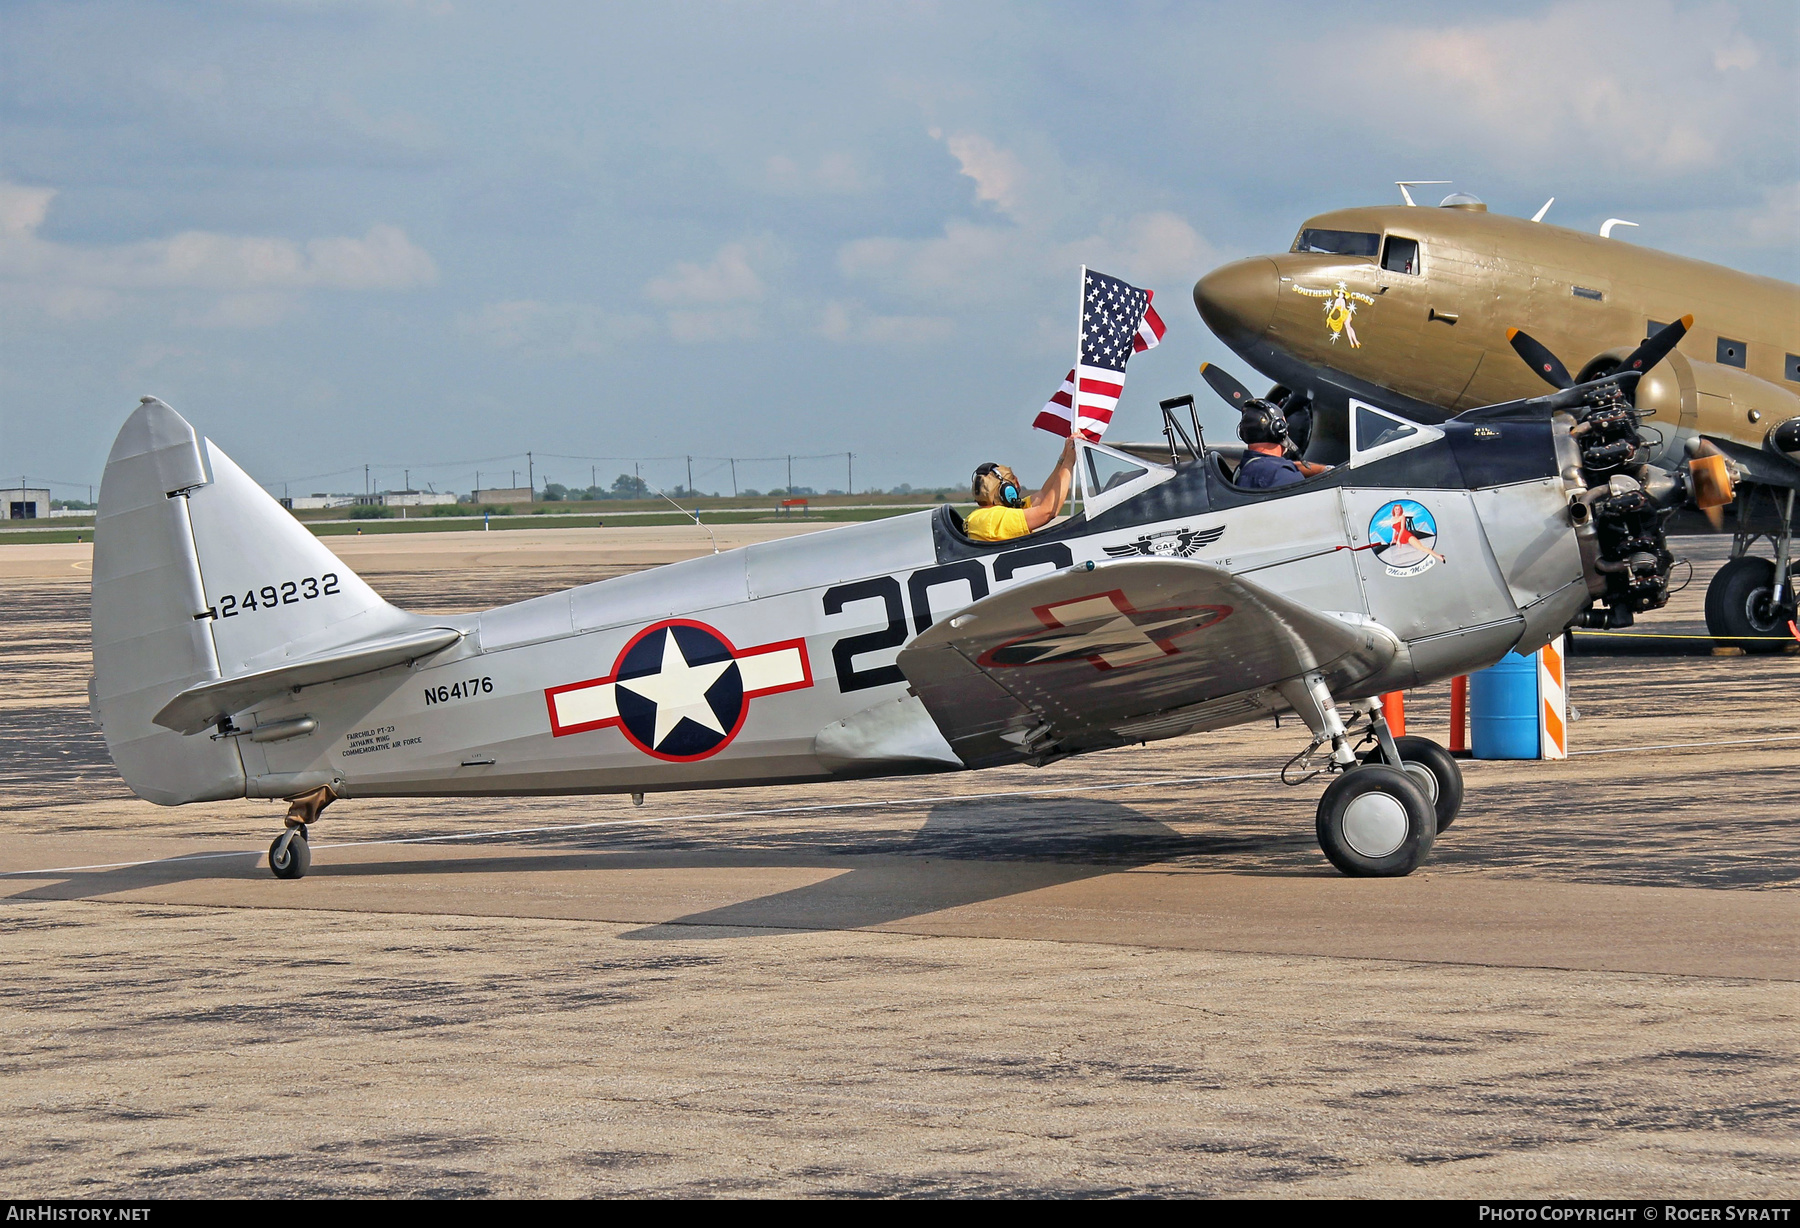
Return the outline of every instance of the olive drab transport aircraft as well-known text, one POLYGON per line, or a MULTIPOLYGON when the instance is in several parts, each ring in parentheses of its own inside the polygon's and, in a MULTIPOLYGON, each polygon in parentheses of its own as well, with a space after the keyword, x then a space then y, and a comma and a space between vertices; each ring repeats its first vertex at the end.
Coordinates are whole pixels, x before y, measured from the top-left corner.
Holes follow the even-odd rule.
MULTIPOLYGON (((1428 426, 1358 403, 1344 464, 1276 491, 1238 489, 1228 461, 1193 434, 1165 407, 1169 464, 1083 444, 1084 511, 1019 541, 977 543, 950 506, 725 551, 469 615, 425 616, 392 607, 170 406, 147 397, 122 426, 105 468, 94 537, 91 707, 114 762, 135 794, 162 806, 243 797, 289 800, 285 828, 269 849, 276 877, 299 878, 311 864, 306 830, 335 799, 648 792, 828 780, 1032 764, 1295 712, 1311 734, 1282 775, 1292 783, 1329 774, 1315 817, 1322 850, 1346 874, 1399 876, 1415 868, 1462 804, 1461 774, 1445 750, 1424 738, 1389 736, 1377 697, 1483 667, 1550 641, 1590 604, 1630 605, 1641 573, 1666 565, 1657 504, 1675 485, 1584 469, 1584 440, 1635 440, 1638 418, 1627 399, 1641 369, 1629 364, 1608 378, 1428 426)), ((1676 323, 1633 360, 1648 370, 1682 335, 1676 323)))
POLYGON ((1732 531, 1732 560, 1718 572, 1706 595, 1709 632, 1753 652, 1780 649, 1796 614, 1792 533, 1800 466, 1800 287, 1632 245, 1610 234, 1622 220, 1612 218, 1597 236, 1531 220, 1495 215, 1473 196, 1453 194, 1438 208, 1416 207, 1403 187, 1406 205, 1342 209, 1305 220, 1289 252, 1229 263, 1199 280, 1193 292, 1201 316, 1222 341, 1278 386, 1275 395, 1315 410, 1308 458, 1330 463, 1348 453, 1348 399, 1374 399, 1419 422, 1436 423, 1467 408, 1531 395, 1546 382, 1563 387, 1614 371, 1634 342, 1690 311, 1696 321, 1677 351, 1635 385, 1634 405, 1648 419, 1642 446, 1617 461, 1616 472, 1630 473, 1644 463, 1698 478, 1667 527, 1673 532, 1732 531), (1771 542, 1773 559, 1751 553, 1763 536, 1771 542))

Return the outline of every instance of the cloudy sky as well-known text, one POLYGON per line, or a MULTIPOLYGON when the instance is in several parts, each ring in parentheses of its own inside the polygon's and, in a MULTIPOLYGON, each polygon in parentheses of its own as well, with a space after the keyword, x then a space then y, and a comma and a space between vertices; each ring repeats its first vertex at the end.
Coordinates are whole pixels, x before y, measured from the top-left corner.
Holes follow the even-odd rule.
MULTIPOLYGON (((0 470, 76 484, 96 482, 116 426, 145 392, 167 399, 260 479, 301 492, 360 489, 365 462, 380 486, 490 482, 534 450, 540 475, 568 483, 629 466, 604 458, 857 453, 856 485, 958 483, 978 460, 1008 457, 1035 472, 1056 447, 1027 423, 1068 366, 1082 261, 1157 290, 1168 342, 1134 362, 1117 434, 1150 436, 1158 397, 1194 389, 1197 361, 1229 357, 1205 332, 1188 298, 1195 277, 1228 258, 1284 248, 1309 212, 1395 199, 1394 179, 1448 179, 1505 212, 1528 215, 1553 194, 1552 222, 1589 229, 1615 214, 1643 223, 1629 240, 1791 280, 1800 279, 1800 12, 1789 2, 1466 5, 1385 3, 1195 4, 568 3, 0 3, 0 470)), ((842 460, 796 462, 797 483, 841 486, 842 460)), ((744 465, 739 480, 763 488, 785 480, 779 465, 744 465)), ((728 470, 701 460, 696 485, 729 490, 728 470)), ((674 486, 681 463, 650 462, 645 476, 674 486)))

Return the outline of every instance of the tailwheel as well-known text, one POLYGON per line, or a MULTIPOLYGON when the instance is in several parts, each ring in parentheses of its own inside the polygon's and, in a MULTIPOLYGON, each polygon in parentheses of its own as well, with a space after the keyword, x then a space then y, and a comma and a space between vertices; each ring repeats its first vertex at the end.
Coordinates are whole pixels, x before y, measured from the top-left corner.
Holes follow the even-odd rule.
MULTIPOLYGON (((1447 750, 1430 739, 1418 736, 1401 736, 1393 739, 1401 761, 1400 765, 1433 809, 1438 834, 1448 828, 1457 816, 1464 797, 1463 777, 1458 764, 1447 750)), ((1358 756, 1364 765, 1385 763, 1380 748, 1374 748, 1358 756)))
POLYGON ((1382 764, 1366 764, 1342 773, 1326 790, 1318 805, 1317 832, 1320 845, 1327 858, 1345 875, 1361 877, 1395 877, 1408 875, 1423 862, 1437 832, 1434 812, 1412 777, 1402 770, 1382 764))
POLYGON ((302 824, 287 828, 271 845, 269 852, 269 866, 275 877, 282 879, 297 879, 303 877, 310 868, 311 855, 306 829, 302 824))

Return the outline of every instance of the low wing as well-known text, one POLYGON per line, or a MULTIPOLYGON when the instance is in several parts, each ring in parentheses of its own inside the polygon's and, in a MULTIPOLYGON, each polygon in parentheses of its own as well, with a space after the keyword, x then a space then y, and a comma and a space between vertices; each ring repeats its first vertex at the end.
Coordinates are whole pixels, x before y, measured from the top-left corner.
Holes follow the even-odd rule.
POLYGON ((1375 623, 1321 613, 1212 565, 1178 560, 1144 559, 1079 565, 985 598, 924 632, 898 654, 898 665, 953 748, 972 768, 1019 761, 1046 762, 1060 756, 1229 724, 1283 706, 1270 688, 1317 669, 1336 692, 1378 673, 1400 649, 1396 637, 1375 623))
POLYGON ((153 717, 155 724, 186 734, 196 733, 235 713, 286 690, 338 680, 417 660, 447 647, 462 638, 462 632, 444 628, 429 629, 355 643, 324 653, 291 661, 277 667, 244 675, 214 680, 186 689, 171 700, 153 717))

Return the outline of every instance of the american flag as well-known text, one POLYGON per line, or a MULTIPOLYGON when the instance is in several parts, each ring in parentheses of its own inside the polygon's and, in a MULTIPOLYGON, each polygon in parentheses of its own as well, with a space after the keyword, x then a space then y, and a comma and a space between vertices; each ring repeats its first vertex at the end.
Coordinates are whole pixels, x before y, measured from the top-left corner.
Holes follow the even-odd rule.
POLYGON ((1152 304, 1153 292, 1084 268, 1079 363, 1066 377, 1061 387, 1038 415, 1033 426, 1064 437, 1078 429, 1084 438, 1096 442, 1109 425, 1123 388, 1126 365, 1132 355, 1156 346, 1167 329, 1152 304))

